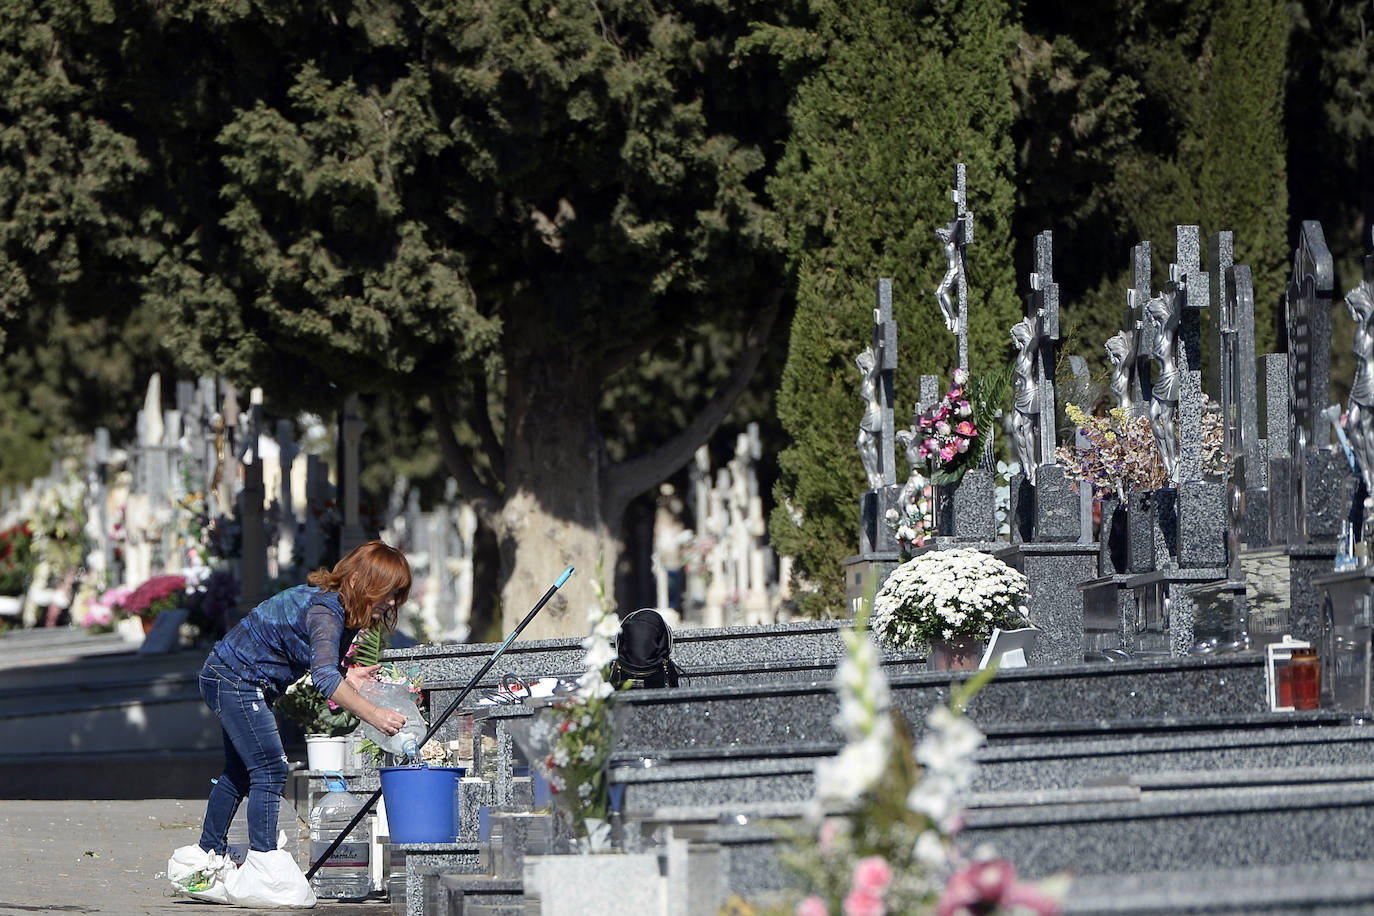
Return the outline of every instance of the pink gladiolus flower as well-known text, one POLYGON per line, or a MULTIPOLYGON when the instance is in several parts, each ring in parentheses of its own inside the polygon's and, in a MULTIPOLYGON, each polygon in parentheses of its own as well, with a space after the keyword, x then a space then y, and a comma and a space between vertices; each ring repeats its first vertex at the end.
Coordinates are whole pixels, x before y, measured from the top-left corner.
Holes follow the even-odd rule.
POLYGON ((882 898, 856 889, 850 892, 843 901, 843 913, 847 916, 884 916, 886 911, 882 898))
POLYGON ((950 411, 949 406, 941 405, 935 413, 934 417, 937 422, 945 420, 948 418, 950 411))
POLYGON ((977 435, 977 430, 972 422, 966 420, 961 422, 955 427, 955 431, 959 434, 966 437, 973 437, 977 435))
POLYGON ((861 891, 880 897, 884 894, 890 885, 893 877, 892 869, 882 856, 870 856, 861 860, 856 864, 854 874, 854 886, 856 891, 861 891))
POLYGON ((947 463, 953 459, 958 452, 957 448, 952 442, 939 450, 939 455, 942 463, 947 463))
POLYGON ((833 819, 828 819, 821 824, 818 833, 818 846, 823 851, 828 851, 834 846, 835 840, 839 831, 839 824, 833 819))
POLYGON ((813 895, 805 898, 799 903, 796 912, 796 916, 829 916, 828 910, 824 902, 818 897, 813 895))
POLYGON ((962 387, 957 386, 950 389, 946 396, 946 400, 951 403, 957 402, 963 398, 965 393, 962 387))
POLYGON ((1014 870, 1010 863, 1004 860, 996 860, 988 862, 974 862, 954 873, 947 883, 943 894, 937 906, 937 916, 958 916, 986 911, 1003 902, 1004 896, 1013 886, 1015 877, 1014 870))

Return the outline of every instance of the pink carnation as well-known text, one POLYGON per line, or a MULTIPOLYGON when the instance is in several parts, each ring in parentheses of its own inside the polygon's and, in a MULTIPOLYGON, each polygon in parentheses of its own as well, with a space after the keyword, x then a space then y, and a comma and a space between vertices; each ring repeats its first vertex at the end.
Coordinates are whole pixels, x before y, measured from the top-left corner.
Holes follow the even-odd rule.
POLYGON ((843 911, 846 916, 885 916, 885 906, 881 897, 856 889, 846 896, 843 902, 843 911))
POLYGON ((882 856, 869 856, 859 861, 856 865, 854 873, 854 883, 855 889, 879 896, 885 893, 891 883, 893 875, 892 869, 882 856))

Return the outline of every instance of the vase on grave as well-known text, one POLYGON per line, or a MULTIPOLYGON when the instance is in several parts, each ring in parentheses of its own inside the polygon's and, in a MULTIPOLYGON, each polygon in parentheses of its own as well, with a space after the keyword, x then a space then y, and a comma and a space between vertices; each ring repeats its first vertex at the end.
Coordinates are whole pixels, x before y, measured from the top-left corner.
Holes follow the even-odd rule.
POLYGON ((333 736, 322 734, 307 734, 305 738, 308 769, 316 772, 341 771, 345 769, 348 755, 348 736, 333 736))
POLYGON ((973 670, 977 668, 986 647, 985 641, 972 636, 956 636, 950 639, 931 640, 927 665, 930 670, 973 670))
POLYGON ((1143 573, 1152 571, 1155 567, 1155 559, 1153 491, 1136 491, 1129 494, 1126 502, 1127 554, 1128 570, 1133 573, 1143 573))
POLYGON ((1128 566, 1128 547, 1129 543, 1127 513, 1127 507, 1115 496, 1108 496, 1101 499, 1099 504, 1101 515, 1099 540, 1100 548, 1099 575, 1105 576, 1126 573, 1128 566))

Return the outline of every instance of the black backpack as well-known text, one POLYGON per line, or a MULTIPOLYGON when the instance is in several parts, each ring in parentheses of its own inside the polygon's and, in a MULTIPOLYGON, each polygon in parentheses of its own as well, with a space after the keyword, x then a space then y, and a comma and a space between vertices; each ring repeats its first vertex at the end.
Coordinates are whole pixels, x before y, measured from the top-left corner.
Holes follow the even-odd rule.
POLYGON ((611 667, 611 684, 618 688, 626 681, 635 681, 645 687, 677 687, 681 671, 671 658, 673 638, 671 629, 657 611, 645 608, 630 613, 621 620, 619 633, 616 640, 617 657, 611 667))

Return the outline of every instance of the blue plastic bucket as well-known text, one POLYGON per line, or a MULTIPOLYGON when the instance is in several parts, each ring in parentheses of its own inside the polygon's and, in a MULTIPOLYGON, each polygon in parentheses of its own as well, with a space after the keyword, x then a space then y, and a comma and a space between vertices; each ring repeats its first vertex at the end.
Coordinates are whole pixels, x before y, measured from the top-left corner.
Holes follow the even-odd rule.
POLYGON ((423 843, 452 843, 459 830, 459 782, 465 771, 464 767, 422 765, 381 767, 379 771, 391 842, 404 844, 423 843))

